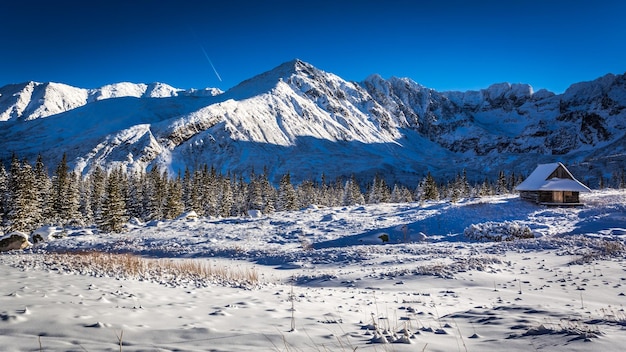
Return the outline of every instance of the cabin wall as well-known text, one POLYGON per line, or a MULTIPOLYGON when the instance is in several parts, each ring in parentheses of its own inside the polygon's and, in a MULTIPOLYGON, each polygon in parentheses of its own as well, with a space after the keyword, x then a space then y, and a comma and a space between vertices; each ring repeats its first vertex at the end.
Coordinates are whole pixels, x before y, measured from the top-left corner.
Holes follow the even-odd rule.
POLYGON ((521 191, 520 194, 520 198, 525 200, 530 201, 537 203, 539 202, 539 192, 535 191, 521 191))
POLYGON ((540 191, 538 198, 538 203, 579 203, 579 192, 571 191, 540 191))

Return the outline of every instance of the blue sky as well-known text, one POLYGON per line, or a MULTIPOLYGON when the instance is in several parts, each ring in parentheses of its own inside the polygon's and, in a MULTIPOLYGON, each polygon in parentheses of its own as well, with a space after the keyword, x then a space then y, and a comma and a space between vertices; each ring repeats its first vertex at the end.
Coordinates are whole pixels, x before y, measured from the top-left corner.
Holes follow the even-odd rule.
POLYGON ((90 1, 15 1, 3 4, 0 13, 0 85, 30 81, 54 81, 89 89, 123 81, 140 83, 163 82, 178 88, 218 87, 224 90, 295 57, 350 81, 361 81, 371 74, 377 73, 386 78, 393 76, 408 77, 421 84, 439 90, 464 90, 484 88, 497 82, 528 83, 536 89, 545 88, 560 93, 572 83, 594 79, 607 73, 626 73, 626 1, 535 0, 481 1, 440 0, 436 1, 353 0, 283 1, 183 1, 128 0, 90 1))

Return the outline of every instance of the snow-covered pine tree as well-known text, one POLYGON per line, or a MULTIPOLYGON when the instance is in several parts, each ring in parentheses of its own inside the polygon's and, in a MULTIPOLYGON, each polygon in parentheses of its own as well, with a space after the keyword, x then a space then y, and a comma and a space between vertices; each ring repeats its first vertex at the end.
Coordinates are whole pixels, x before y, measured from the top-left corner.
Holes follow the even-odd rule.
POLYGON ((500 195, 501 194, 505 194, 509 193, 509 191, 507 183, 507 179, 505 174, 504 171, 500 171, 498 177, 495 189, 496 194, 500 195))
POLYGON ((10 225, 9 231, 14 231, 31 232, 39 225, 38 220, 40 220, 41 209, 39 207, 37 196, 37 190, 35 186, 35 175, 31 165, 27 161, 23 161, 21 165, 14 159, 11 166, 11 171, 9 189, 11 196, 12 207, 8 215, 8 221, 10 225))
POLYGON ((102 213, 98 225, 101 230, 107 232, 121 232, 123 229, 123 225, 129 220, 126 211, 126 202, 124 198, 123 190, 124 174, 120 168, 117 168, 107 177, 105 187, 105 193, 102 205, 102 213))
POLYGON ((447 187, 448 195, 452 203, 456 202, 465 197, 469 197, 471 192, 471 188, 467 180, 466 173, 464 169, 462 174, 457 174, 453 182, 449 183, 447 187))
POLYGON ((167 196, 165 210, 165 219, 174 219, 180 215, 181 215, 184 210, 184 205, 182 199, 183 195, 182 188, 182 180, 180 176, 174 179, 170 179, 166 180, 167 188, 167 196))
POLYGON ((90 192, 89 192, 91 208, 92 214, 91 212, 90 218, 93 219, 93 222, 98 222, 101 217, 102 209, 102 204, 105 196, 106 172, 98 165, 93 169, 91 173, 87 178, 87 183, 89 184, 90 192))
POLYGON ((201 169, 199 170, 195 170, 191 172, 191 179, 189 187, 191 188, 185 191, 188 196, 188 206, 189 210, 193 210, 200 216, 210 215, 205 213, 204 204, 204 184, 203 186, 205 172, 201 169))
POLYGON ((365 203, 364 197, 360 190, 360 187, 354 175, 351 175, 350 179, 347 180, 344 187, 343 198, 343 205, 350 205, 361 204, 365 203))
POLYGON ((423 200, 439 200, 439 190, 436 181, 429 171, 422 183, 421 187, 422 191, 421 198, 423 200))
POLYGON ((404 186, 399 185, 395 184, 393 188, 391 195, 390 202, 395 203, 404 203, 413 202, 413 196, 410 190, 404 186))
POLYGON ((270 214, 276 211, 277 191, 272 185, 269 180, 269 171, 267 167, 264 167, 263 173, 258 177, 259 181, 259 185, 261 193, 262 203, 262 208, 261 210, 263 214, 270 214))
POLYGON ((220 187, 221 193, 219 199, 219 216, 223 217, 227 217, 231 216, 234 201, 233 198, 233 183, 230 173, 225 177, 220 177, 220 187))
POLYGON ((322 189, 316 187, 314 182, 310 180, 305 180, 299 184, 296 188, 296 192, 299 206, 303 208, 315 204, 319 204, 318 197, 318 193, 322 191, 322 189))
POLYGON ((493 195, 495 192, 490 181, 486 178, 485 178, 478 191, 478 195, 482 197, 487 196, 493 195))
POLYGON ((167 195, 167 188, 166 184, 168 175, 166 171, 161 172, 160 168, 156 165, 154 165, 148 174, 147 181, 147 187, 144 194, 148 208, 148 220, 158 220, 164 218, 167 195))
POLYGON ((248 210, 258 210, 262 211, 264 206, 263 199, 262 185, 261 184, 260 178, 252 174, 250 181, 247 186, 247 190, 246 206, 244 212, 248 210))
POLYGON ((51 211, 49 198, 50 196, 52 184, 46 167, 43 162, 43 157, 39 154, 34 169, 35 183, 35 187, 37 191, 37 196, 38 206, 40 210, 39 213, 39 219, 36 220, 42 224, 50 222, 51 216, 50 218, 51 211))
POLYGON ((370 204, 386 203, 390 201, 391 193, 387 185, 385 180, 378 174, 376 174, 369 190, 367 202, 370 204))
POLYGON ((78 184, 78 176, 74 172, 69 170, 66 154, 64 154, 61 161, 58 165, 53 176, 52 181, 51 203, 52 215, 54 222, 60 225, 66 225, 71 222, 82 222, 79 211, 80 205, 80 194, 78 184))
POLYGON ((128 185, 128 189, 126 193, 126 207, 129 218, 135 218, 145 220, 147 217, 145 202, 144 191, 146 190, 145 185, 147 179, 145 171, 138 171, 130 174, 126 175, 126 182, 128 185))
POLYGON ((233 204, 232 215, 236 216, 240 216, 244 215, 247 209, 248 191, 249 188, 242 175, 238 176, 240 177, 233 176, 233 179, 236 179, 235 186, 233 189, 233 204))
POLYGON ((332 206, 336 205, 334 200, 336 197, 333 191, 331 186, 327 183, 326 176, 323 172, 320 181, 320 189, 318 192, 317 203, 324 206, 332 206))
POLYGON ((9 198, 8 189, 8 178, 9 176, 3 164, 0 162, 0 227, 6 222, 7 209, 8 205, 8 196, 9 198))
POLYGON ((298 209, 298 204, 297 195, 295 190, 291 182, 290 172, 289 172, 284 175, 280 178, 279 184, 277 204, 276 208, 280 211, 289 211, 298 209))
POLYGON ((183 175, 182 187, 183 193, 183 202, 185 211, 194 211, 198 214, 200 214, 199 209, 196 208, 194 204, 194 199, 197 198, 195 189, 193 186, 193 174, 187 165, 186 165, 183 175))
POLYGON ((217 172, 214 166, 209 169, 206 164, 201 174, 201 199, 202 203, 203 211, 206 215, 214 216, 218 216, 218 208, 219 186, 218 181, 217 172))
POLYGON ((79 212, 81 213, 81 216, 85 223, 86 224, 93 224, 95 220, 94 221, 93 214, 93 210, 91 207, 91 186, 90 182, 87 177, 79 180, 80 202, 79 212))

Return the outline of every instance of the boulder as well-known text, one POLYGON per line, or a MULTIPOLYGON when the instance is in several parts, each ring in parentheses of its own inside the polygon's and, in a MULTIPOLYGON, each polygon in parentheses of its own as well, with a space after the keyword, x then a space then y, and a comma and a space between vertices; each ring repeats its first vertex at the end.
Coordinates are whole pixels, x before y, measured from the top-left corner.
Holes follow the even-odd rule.
POLYGON ((44 226, 35 230, 31 235, 32 242, 35 243, 44 242, 65 237, 63 229, 55 226, 44 226))
POLYGON ((176 220, 185 220, 194 221, 198 219, 198 215, 195 211, 191 210, 193 211, 186 212, 177 217, 176 220))
POLYGON ((18 250, 26 248, 32 245, 28 239, 28 235, 24 233, 15 231, 1 237, 0 238, 0 252, 8 251, 13 250, 18 250))
POLYGON ((260 210, 256 210, 252 209, 250 210, 248 210, 248 216, 251 218, 259 218, 263 215, 261 211, 260 210))

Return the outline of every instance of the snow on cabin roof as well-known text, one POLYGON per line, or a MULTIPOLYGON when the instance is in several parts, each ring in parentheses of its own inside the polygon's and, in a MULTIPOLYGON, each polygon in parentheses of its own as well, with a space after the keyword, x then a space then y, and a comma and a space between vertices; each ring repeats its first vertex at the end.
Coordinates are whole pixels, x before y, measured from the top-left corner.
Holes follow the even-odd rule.
POLYGON ((548 164, 539 164, 535 170, 520 184, 515 189, 519 191, 565 191, 590 192, 589 188, 574 178, 564 165, 560 163, 552 163, 548 164), (562 167, 571 178, 548 178, 558 167, 562 167))

